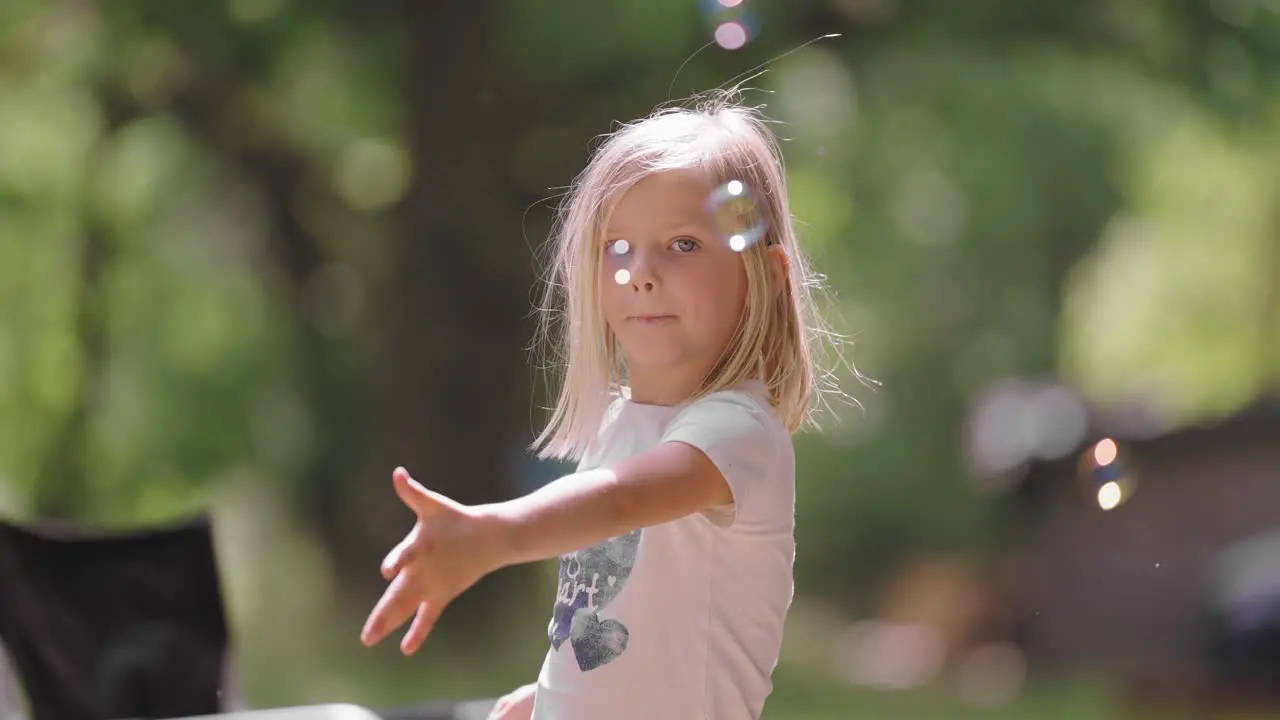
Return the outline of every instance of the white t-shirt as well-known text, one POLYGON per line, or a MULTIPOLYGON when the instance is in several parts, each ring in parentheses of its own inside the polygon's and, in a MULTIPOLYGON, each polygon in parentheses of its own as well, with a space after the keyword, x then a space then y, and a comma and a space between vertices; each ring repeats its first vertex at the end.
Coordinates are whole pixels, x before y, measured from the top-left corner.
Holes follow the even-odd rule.
POLYGON ((794 529, 794 454, 791 435, 770 410, 761 383, 751 383, 680 406, 645 405, 621 398, 611 405, 602 426, 598 450, 582 459, 580 471, 605 466, 672 440, 698 447, 718 466, 733 492, 733 504, 629 533, 560 558, 559 587, 548 632, 551 644, 538 680, 533 720, 730 720, 758 718, 772 686, 771 675, 778 661, 784 622, 793 595, 794 529))

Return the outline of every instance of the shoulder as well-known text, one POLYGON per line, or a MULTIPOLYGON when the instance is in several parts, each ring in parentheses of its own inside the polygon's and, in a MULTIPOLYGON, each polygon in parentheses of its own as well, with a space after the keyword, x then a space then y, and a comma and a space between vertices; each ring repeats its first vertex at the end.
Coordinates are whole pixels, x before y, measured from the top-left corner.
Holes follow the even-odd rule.
POLYGON ((763 393, 751 387, 737 387, 709 394, 689 404, 676 415, 666 430, 663 441, 687 444, 703 452, 720 472, 733 498, 730 518, 712 512, 708 516, 717 526, 778 530, 785 530, 790 526, 794 504, 794 451, 791 434, 779 419, 763 393))
POLYGON ((791 452, 793 438, 767 400, 762 386, 744 385, 708 394, 690 403, 674 415, 664 434, 666 439, 685 441, 705 449, 707 445, 732 443, 772 453, 791 452))
POLYGON ((673 418, 672 425, 685 421, 709 422, 728 421, 748 422, 758 428, 760 432, 770 434, 790 442, 791 435, 768 400, 762 384, 749 383, 708 394, 690 403, 673 418))

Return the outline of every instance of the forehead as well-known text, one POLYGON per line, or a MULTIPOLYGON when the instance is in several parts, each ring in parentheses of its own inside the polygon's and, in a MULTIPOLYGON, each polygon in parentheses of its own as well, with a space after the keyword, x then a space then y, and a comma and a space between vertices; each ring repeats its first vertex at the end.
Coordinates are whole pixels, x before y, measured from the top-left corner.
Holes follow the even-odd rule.
POLYGON ((708 217, 706 204, 712 190, 712 185, 704 173, 696 170, 674 170, 655 173, 640 180, 625 192, 616 205, 609 219, 608 232, 614 234, 654 227, 672 227, 705 223, 708 217))

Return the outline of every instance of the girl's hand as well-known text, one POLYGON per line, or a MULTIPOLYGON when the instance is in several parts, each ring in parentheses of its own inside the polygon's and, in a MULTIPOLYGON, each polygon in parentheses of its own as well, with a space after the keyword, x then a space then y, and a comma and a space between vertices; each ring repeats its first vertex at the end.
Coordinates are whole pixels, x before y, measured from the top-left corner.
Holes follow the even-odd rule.
POLYGON ((365 646, 374 646, 411 617, 413 621, 400 646, 406 656, 417 651, 448 604, 486 574, 502 566, 498 524, 477 508, 465 506, 421 486, 402 467, 393 471, 393 486, 400 498, 417 516, 417 522, 405 539, 392 550, 382 564, 382 573, 391 583, 369 616, 360 637, 365 646))
POLYGON ((498 700, 488 716, 488 720, 530 720, 533 711, 536 688, 536 682, 515 689, 498 700))

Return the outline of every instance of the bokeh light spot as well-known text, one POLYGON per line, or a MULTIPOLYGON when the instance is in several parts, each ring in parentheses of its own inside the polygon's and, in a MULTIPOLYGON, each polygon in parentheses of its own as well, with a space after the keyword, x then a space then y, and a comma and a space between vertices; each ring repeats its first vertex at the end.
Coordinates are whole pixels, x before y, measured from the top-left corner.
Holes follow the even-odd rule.
POLYGON ((1080 473, 1079 481, 1084 493, 1104 511, 1110 511, 1124 504, 1134 495, 1137 484, 1133 469, 1129 467, 1119 443, 1111 438, 1103 438, 1084 451, 1079 461, 1080 473))
POLYGON ((1094 448, 1094 462, 1099 466, 1108 466, 1116 460, 1118 453, 1118 449, 1114 440, 1107 438, 1097 443, 1094 448))
POLYGON ((720 47, 729 50, 735 50, 744 46, 748 39, 748 34, 746 28, 740 23, 731 21, 723 23, 717 26, 714 33, 715 41, 720 47))

